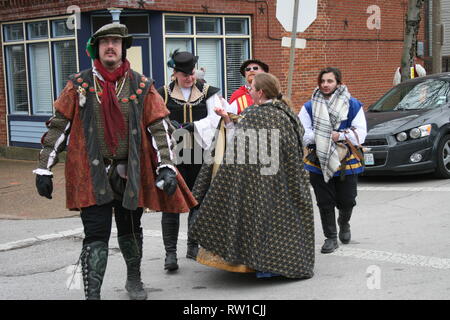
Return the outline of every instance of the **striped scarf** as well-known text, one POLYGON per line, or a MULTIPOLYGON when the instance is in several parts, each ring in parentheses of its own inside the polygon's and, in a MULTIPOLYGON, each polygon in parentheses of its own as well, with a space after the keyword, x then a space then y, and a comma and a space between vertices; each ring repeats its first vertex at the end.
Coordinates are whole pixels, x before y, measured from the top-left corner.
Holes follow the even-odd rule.
POLYGON ((328 182, 331 177, 338 171, 341 164, 339 158, 335 143, 332 139, 332 130, 337 131, 342 121, 347 119, 349 108, 350 93, 345 85, 340 85, 327 101, 325 97, 317 87, 312 96, 313 124, 316 146, 316 150, 325 182, 328 182))

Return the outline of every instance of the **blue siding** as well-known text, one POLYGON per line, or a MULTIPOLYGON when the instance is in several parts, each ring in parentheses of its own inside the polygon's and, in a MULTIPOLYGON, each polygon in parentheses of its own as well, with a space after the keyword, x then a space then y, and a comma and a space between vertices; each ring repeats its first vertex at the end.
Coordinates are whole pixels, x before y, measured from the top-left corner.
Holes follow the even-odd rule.
POLYGON ((19 121, 10 121, 10 142, 17 142, 36 143, 40 144, 41 138, 43 134, 47 131, 47 129, 44 122, 19 121))

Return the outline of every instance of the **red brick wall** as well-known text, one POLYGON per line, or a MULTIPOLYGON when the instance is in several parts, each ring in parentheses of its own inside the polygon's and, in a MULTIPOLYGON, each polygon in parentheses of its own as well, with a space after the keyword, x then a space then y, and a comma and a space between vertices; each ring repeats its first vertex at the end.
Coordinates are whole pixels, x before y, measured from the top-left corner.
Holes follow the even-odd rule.
MULTIPOLYGON (((319 0, 318 17, 305 33, 299 33, 298 38, 307 38, 307 48, 303 50, 296 49, 292 97, 296 111, 309 99, 316 84, 317 75, 322 67, 333 66, 340 68, 343 74, 343 80, 352 94, 368 106, 375 101, 391 87, 395 69, 399 66, 403 44, 404 21, 407 8, 407 0, 388 1, 384 0, 319 0), (378 5, 381 10, 381 30, 369 30, 366 24, 369 16, 366 12, 369 5, 378 5)), ((154 4, 144 4, 145 10, 159 10, 169 12, 224 14, 248 14, 252 16, 252 56, 268 63, 271 70, 280 80, 285 93, 287 89, 289 58, 289 48, 281 47, 281 37, 289 36, 275 17, 276 0, 261 1, 229 0, 156 0, 154 4)), ((11 0, 12 7, 1 7, 4 2, 0 1, 0 21, 8 21, 65 14, 68 5, 79 5, 82 12, 113 7, 122 7, 139 8, 137 1, 106 1, 86 0, 63 2, 56 0, 45 1, 37 0, 11 0), (27 7, 25 3, 34 3, 27 7)), ((5 103, 4 77, 0 78, 0 145, 6 145, 5 103)), ((422 19, 420 39, 424 36, 422 19)))

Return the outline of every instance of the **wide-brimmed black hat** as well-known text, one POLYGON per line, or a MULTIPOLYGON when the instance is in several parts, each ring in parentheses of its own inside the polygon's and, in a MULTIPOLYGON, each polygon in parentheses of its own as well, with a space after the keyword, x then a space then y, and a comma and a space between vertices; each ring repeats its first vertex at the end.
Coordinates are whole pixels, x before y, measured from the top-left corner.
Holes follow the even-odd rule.
POLYGON ((174 50, 176 51, 172 54, 171 59, 168 63, 168 66, 173 68, 177 71, 180 71, 185 73, 191 75, 194 73, 194 69, 199 57, 198 56, 194 56, 191 52, 185 52, 187 51, 179 52, 178 50, 174 50))
POLYGON ((132 36, 128 35, 128 30, 126 26, 119 23, 115 22, 113 23, 107 24, 103 26, 94 33, 92 37, 91 44, 95 47, 98 43, 98 39, 106 37, 118 37, 122 38, 125 48, 130 48, 132 44, 132 36))
POLYGON ((266 73, 269 72, 269 66, 265 63, 257 59, 250 59, 243 62, 240 68, 240 72, 245 78, 245 68, 250 64, 255 63, 253 64, 258 64, 266 73))

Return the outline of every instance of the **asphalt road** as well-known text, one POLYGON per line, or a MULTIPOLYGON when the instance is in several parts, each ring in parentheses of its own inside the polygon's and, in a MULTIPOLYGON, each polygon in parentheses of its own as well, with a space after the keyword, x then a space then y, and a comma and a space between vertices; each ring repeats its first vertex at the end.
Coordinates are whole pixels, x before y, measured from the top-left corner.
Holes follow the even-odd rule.
MULTIPOLYGON (((450 269, 450 180, 437 180, 429 176, 408 177, 361 178, 358 190, 357 206, 351 221, 352 239, 350 244, 341 246, 335 253, 326 255, 319 253, 323 238, 318 212, 315 206, 316 256, 314 277, 307 280, 296 281, 284 279, 258 279, 252 274, 235 274, 207 267, 185 258, 186 246, 186 214, 182 219, 179 246, 179 271, 170 275, 163 270, 164 252, 160 230, 160 213, 146 213, 143 218, 144 236, 144 252, 142 275, 150 300, 291 300, 296 299, 315 300, 354 299, 358 300, 379 299, 395 300, 400 299, 448 299, 450 295, 449 273, 450 269)), ((83 289, 78 277, 73 278, 70 289, 66 288, 71 279, 71 273, 80 253, 82 237, 81 221, 78 216, 65 217, 63 212, 58 219, 0 219, 0 300, 83 300, 83 289)), ((102 291, 102 298, 113 300, 128 299, 124 289, 126 269, 114 231, 110 243, 110 254, 102 291)), ((50 200, 37 197, 32 205, 39 207, 49 206, 50 200)), ((0 208, 9 207, 3 203, 0 208)), ((12 206, 9 212, 15 213, 12 206)))

